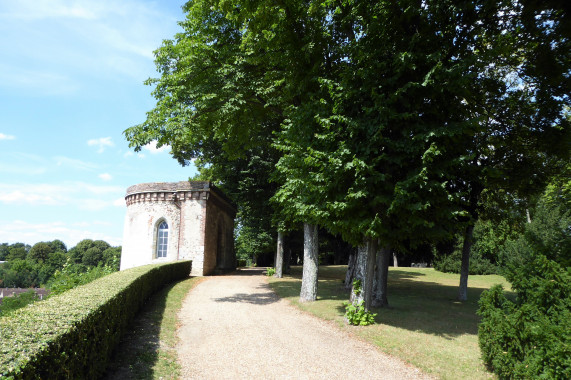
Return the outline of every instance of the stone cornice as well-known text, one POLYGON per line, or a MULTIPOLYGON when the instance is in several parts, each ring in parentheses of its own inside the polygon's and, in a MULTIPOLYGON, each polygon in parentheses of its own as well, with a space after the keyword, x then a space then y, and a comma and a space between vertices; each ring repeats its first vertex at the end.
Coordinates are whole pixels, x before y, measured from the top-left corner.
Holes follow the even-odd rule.
POLYGON ((189 200, 206 200, 211 199, 219 207, 224 208, 233 218, 237 211, 236 207, 223 192, 207 181, 181 181, 179 182, 164 182, 144 183, 131 186, 127 189, 125 198, 127 206, 136 203, 173 202, 189 200))

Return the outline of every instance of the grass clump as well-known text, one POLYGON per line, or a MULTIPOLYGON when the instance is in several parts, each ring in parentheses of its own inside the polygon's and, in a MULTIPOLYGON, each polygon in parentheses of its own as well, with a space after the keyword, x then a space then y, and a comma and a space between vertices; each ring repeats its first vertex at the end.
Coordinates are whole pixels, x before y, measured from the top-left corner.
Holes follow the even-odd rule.
POLYGON ((442 273, 430 268, 390 268, 388 283, 390 308, 372 309, 377 314, 374 318, 375 324, 356 328, 345 324, 345 303, 349 298, 349 291, 345 289, 343 282, 347 266, 320 266, 319 291, 316 303, 298 303, 302 271, 302 267, 292 267, 292 274, 280 279, 276 278, 269 278, 270 284, 279 296, 320 318, 333 321, 341 328, 349 331, 380 347, 382 351, 400 358, 418 367, 427 373, 446 379, 468 378, 475 379, 485 379, 493 376, 483 364, 478 343, 478 300, 482 292, 496 284, 502 284, 508 291, 511 287, 503 277, 496 275, 471 275, 467 302, 456 302, 456 295, 459 278, 457 274, 442 273))

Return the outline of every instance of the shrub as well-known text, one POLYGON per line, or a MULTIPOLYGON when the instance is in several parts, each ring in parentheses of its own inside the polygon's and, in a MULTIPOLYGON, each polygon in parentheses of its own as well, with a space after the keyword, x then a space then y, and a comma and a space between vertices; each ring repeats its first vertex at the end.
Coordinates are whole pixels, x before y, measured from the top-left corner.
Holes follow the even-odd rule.
POLYGON ((506 298, 501 287, 497 286, 483 293, 480 302, 479 314, 482 318, 478 335, 483 358, 486 364, 501 378, 571 378, 571 269, 568 265, 571 252, 567 249, 571 231, 570 212, 562 213, 556 208, 546 208, 540 205, 535 218, 526 228, 525 234, 516 241, 509 244, 508 249, 518 258, 509 264, 504 274, 517 294, 515 302, 506 298))
POLYGON ((189 276, 191 263, 188 261, 146 266, 115 273, 48 299, 16 311, 9 316, 0 318, 0 378, 15 379, 44 378, 79 378, 88 379, 100 377, 104 371, 111 353, 127 325, 150 295, 168 283, 189 276))
MULTIPOLYGON (((499 271, 497 264, 498 259, 502 256, 506 240, 517 235, 515 232, 511 231, 509 225, 504 221, 497 223, 493 223, 490 221, 478 220, 474 228, 474 243, 471 249, 469 275, 478 275, 497 274, 499 271)), ((449 254, 443 254, 435 251, 433 266, 436 270, 449 273, 460 273, 463 241, 463 239, 460 235, 456 240, 453 251, 449 254)))
MULTIPOLYGON (((365 308, 364 301, 360 300, 361 301, 348 302, 344 302, 345 310, 345 318, 348 323, 352 325, 358 325, 365 326, 370 325, 375 323, 376 313, 372 313, 365 308)), ((353 282, 353 291, 358 299, 360 295, 362 290, 362 281, 356 278, 353 282)))
POLYGON ((34 290, 30 290, 11 297, 6 297, 2 299, 2 303, 0 305, 0 316, 4 316, 13 311, 21 308, 31 303, 32 303, 38 299, 34 290))
MULTIPOLYGON (((455 249, 450 255, 437 257, 433 263, 434 268, 439 271, 447 273, 460 273, 461 265, 461 245, 455 249)), ((469 275, 481 275, 496 274, 498 270, 497 266, 493 264, 488 260, 484 258, 476 251, 472 251, 470 257, 469 275)))
POLYGON ((346 312, 345 313, 345 317, 348 323, 352 325, 359 326, 357 325, 364 326, 374 324, 375 322, 376 313, 372 313, 364 308, 364 301, 362 300, 355 304, 347 302, 344 303, 346 312))
POLYGON ((70 259, 68 261, 61 270, 56 271, 49 282, 47 286, 50 290, 52 295, 57 295, 76 287, 82 285, 89 283, 99 278, 110 274, 117 271, 116 267, 104 266, 89 268, 84 272, 79 271, 76 265, 71 264, 70 259))

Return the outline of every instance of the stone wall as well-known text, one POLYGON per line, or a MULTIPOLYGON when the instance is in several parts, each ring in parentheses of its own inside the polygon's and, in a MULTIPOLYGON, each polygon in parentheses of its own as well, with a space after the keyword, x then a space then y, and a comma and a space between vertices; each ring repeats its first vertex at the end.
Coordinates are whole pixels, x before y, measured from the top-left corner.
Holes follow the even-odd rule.
POLYGON ((180 213, 178 207, 172 200, 155 193, 152 197, 144 198, 138 198, 135 202, 132 198, 127 200, 128 205, 125 219, 123 241, 121 260, 121 270, 143 265, 160 262, 173 261, 177 260, 178 244, 177 238, 179 234, 180 222, 180 213), (167 254, 167 258, 156 258, 156 239, 158 226, 163 219, 168 224, 169 230, 169 236, 167 254))
POLYGON ((127 209, 124 228, 124 236, 121 263, 121 270, 137 266, 166 261, 189 259, 193 261, 192 275, 207 275, 219 270, 227 271, 236 268, 236 262, 233 244, 233 228, 236 209, 223 193, 208 182, 191 182, 186 181, 171 183, 147 183, 135 185, 128 188, 126 197, 127 209), (156 240, 158 226, 163 219, 169 225, 169 234, 167 258, 156 258, 156 240))

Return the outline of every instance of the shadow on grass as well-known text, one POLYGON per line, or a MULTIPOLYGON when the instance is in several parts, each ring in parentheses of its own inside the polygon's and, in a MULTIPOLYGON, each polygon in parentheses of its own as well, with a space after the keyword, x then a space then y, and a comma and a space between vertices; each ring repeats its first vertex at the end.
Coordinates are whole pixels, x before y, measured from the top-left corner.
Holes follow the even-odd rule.
MULTIPOLYGON (((465 334, 477 334, 479 319, 476 313, 478 309, 478 301, 481 294, 485 289, 479 288, 468 288, 468 301, 460 302, 456 300, 458 287, 430 281, 423 281, 423 277, 427 277, 423 272, 402 270, 394 271, 389 270, 388 294, 389 308, 373 308, 372 312, 377 313, 376 322, 394 327, 436 335, 449 339, 465 334)), ((337 267, 332 270, 320 267, 320 274, 318 288, 318 299, 314 308, 319 308, 318 304, 320 300, 338 301, 334 308, 332 317, 342 317, 345 312, 345 307, 342 302, 349 300, 349 291, 343 286, 344 268, 337 267)), ((272 285, 273 289, 282 297, 299 297, 301 272, 300 268, 292 268, 292 274, 283 280, 273 280, 272 285)), ((307 309, 311 311, 313 305, 308 305, 307 309)))
POLYGON ((164 288, 151 297, 132 323, 131 326, 121 339, 119 346, 115 349, 103 379, 109 380, 140 379, 152 379, 156 378, 154 368, 159 359, 161 344, 160 338, 161 328, 161 324, 166 307, 166 301, 168 293, 178 284, 174 282, 164 288))

